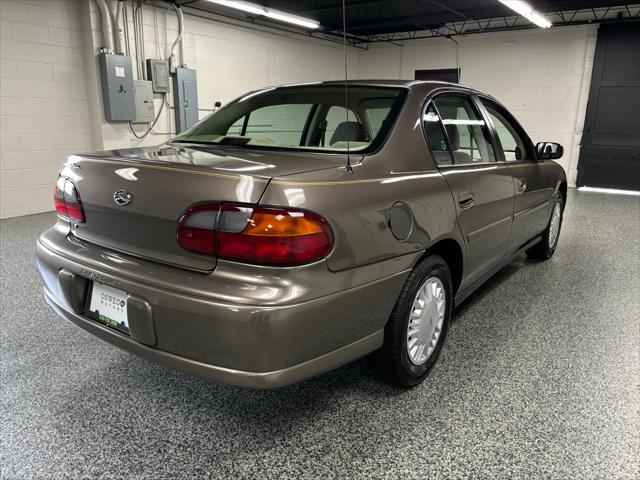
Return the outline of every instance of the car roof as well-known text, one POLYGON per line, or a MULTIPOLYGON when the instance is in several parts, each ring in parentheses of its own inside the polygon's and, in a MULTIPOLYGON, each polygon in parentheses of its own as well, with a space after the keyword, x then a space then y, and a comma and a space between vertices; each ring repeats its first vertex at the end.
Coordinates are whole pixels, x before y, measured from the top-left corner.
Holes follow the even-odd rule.
MULTIPOLYGON (((351 79, 346 81, 347 85, 360 86, 375 86, 398 87, 405 87, 409 88, 420 85, 431 85, 435 88, 436 87, 445 85, 472 90, 472 88, 462 85, 456 83, 440 81, 433 81, 394 79, 351 79)), ((277 88, 295 87, 309 85, 339 85, 341 86, 345 84, 345 80, 332 80, 328 81, 308 82, 276 85, 277 88)))
MULTIPOLYGON (((481 92, 474 88, 456 83, 432 80, 373 79, 353 79, 346 82, 347 86, 380 87, 400 87, 412 90, 418 89, 422 93, 428 92, 437 88, 449 87, 453 87, 459 90, 465 90, 471 93, 484 94, 482 95, 489 96, 483 92, 481 92)), ((271 87, 264 88, 284 88, 315 85, 320 86, 345 86, 345 80, 332 80, 328 81, 307 82, 290 84, 275 85, 271 87)))
MULTIPOLYGON (((347 85, 359 85, 382 86, 406 86, 412 82, 411 80, 404 80, 400 79, 396 80, 392 79, 352 79, 347 81, 347 85)), ((323 81, 318 83, 325 85, 344 85, 345 80, 335 80, 331 81, 323 81)))

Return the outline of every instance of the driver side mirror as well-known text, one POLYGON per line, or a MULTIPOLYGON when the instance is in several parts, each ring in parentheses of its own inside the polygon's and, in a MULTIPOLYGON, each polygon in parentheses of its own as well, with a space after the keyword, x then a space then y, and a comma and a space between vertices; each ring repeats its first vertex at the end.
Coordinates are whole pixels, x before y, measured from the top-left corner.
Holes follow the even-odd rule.
POLYGON ((536 148, 537 156, 538 160, 555 160, 560 158, 563 156, 564 150, 563 146, 558 143, 552 142, 540 142, 536 144, 536 148))

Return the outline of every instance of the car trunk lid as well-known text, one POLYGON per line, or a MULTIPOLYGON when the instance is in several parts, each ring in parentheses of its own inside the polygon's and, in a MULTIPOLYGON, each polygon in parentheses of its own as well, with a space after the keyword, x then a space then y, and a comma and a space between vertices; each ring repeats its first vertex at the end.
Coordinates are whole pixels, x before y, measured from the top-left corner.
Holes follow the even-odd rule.
POLYGON ((70 156, 61 173, 76 182, 86 217, 85 223, 73 226, 72 234, 83 240, 118 251, 180 267, 204 271, 214 270, 216 258, 186 251, 177 243, 176 230, 180 216, 191 206, 199 202, 212 201, 257 204, 272 176, 282 176, 333 167, 340 164, 340 160, 329 158, 325 155, 289 152, 252 151, 235 148, 208 149, 190 145, 171 146, 166 145, 159 147, 118 150, 70 156))

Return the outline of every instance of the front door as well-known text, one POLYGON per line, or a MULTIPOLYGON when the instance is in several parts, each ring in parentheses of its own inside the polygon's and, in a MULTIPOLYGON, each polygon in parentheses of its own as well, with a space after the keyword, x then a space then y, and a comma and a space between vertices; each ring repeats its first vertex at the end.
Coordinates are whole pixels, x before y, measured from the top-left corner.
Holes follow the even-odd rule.
POLYGON ((499 155, 508 165, 515 182, 515 198, 514 215, 508 254, 514 253, 545 229, 549 218, 553 191, 552 185, 542 161, 537 161, 534 154, 532 143, 522 128, 509 112, 501 106, 486 98, 481 98, 482 103, 493 126, 496 133, 499 155))
POLYGON ((506 163, 498 161, 489 129, 473 99, 468 94, 444 93, 435 97, 425 113, 425 128, 433 156, 449 186, 456 206, 459 226, 464 236, 467 250, 466 279, 462 287, 471 284, 500 263, 504 259, 509 243, 514 205, 514 184, 511 171, 506 163), (434 141, 436 134, 430 134, 439 124, 444 125, 444 142, 434 141), (447 155, 443 155, 443 150, 447 150, 447 155))

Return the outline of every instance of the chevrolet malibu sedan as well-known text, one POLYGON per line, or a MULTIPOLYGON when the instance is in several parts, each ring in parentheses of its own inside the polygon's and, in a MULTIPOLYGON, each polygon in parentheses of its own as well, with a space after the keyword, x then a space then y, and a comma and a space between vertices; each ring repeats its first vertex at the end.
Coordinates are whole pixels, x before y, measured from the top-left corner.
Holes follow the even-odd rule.
POLYGON ((435 364, 443 345, 454 307, 522 251, 539 260, 553 256, 559 236, 567 188, 564 170, 552 160, 562 156, 562 146, 549 142, 534 145, 520 124, 497 100, 478 91, 456 85, 436 82, 357 81, 317 83, 267 88, 241 96, 163 146, 71 155, 60 170, 54 193, 57 223, 37 240, 37 254, 47 302, 62 317, 110 343, 162 365, 229 384, 258 388, 270 388, 298 382, 367 355, 388 380, 406 388, 420 383, 435 364))

